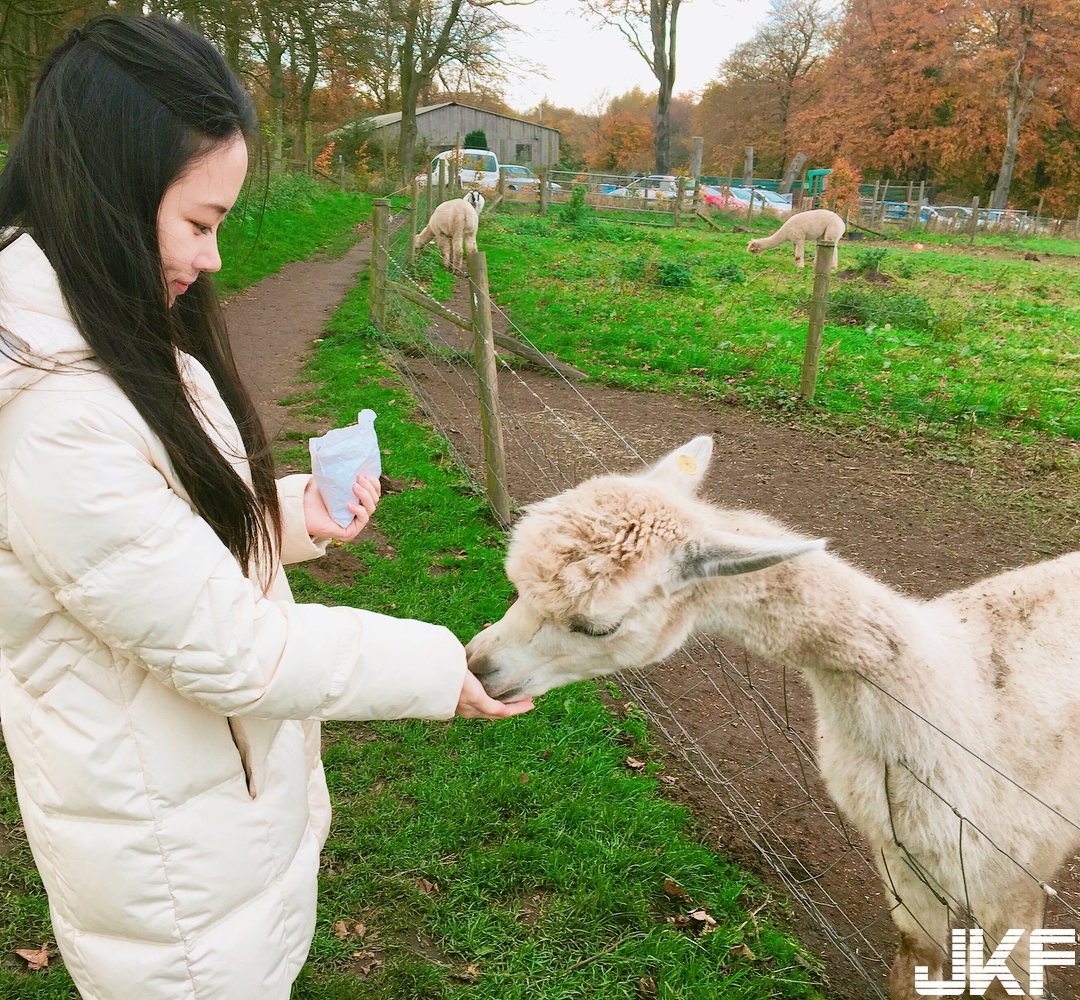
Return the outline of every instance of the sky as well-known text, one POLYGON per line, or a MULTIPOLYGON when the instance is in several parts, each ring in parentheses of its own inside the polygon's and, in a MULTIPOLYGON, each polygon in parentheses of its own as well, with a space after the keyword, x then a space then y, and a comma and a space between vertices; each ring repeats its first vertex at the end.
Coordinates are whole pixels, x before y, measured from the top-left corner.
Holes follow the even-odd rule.
MULTIPOLYGON (((506 89, 508 103, 520 111, 537 106, 545 95, 555 105, 586 111, 600 99, 614 97, 638 85, 648 92, 656 89, 656 82, 645 62, 614 27, 595 28, 580 14, 585 5, 579 0, 539 0, 527 6, 507 6, 499 12, 522 30, 510 34, 506 48, 508 64, 513 68, 506 89)), ((715 76, 718 65, 735 45, 748 39, 768 8, 768 0, 689 0, 680 6, 677 24, 676 93, 699 92, 715 76)))

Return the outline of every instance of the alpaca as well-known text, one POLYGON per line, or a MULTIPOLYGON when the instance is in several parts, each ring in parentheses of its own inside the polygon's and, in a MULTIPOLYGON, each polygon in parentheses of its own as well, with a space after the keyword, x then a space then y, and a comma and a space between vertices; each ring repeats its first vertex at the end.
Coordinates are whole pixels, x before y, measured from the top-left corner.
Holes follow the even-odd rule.
POLYGON ((831 242, 835 245, 832 254, 832 269, 837 267, 838 251, 836 246, 843 235, 846 227, 843 219, 834 212, 826 210, 813 210, 794 214, 773 234, 766 238, 750 240, 747 250, 756 255, 787 242, 793 242, 796 267, 801 268, 805 267, 804 248, 806 240, 831 242))
POLYGON ((416 248, 423 247, 433 239, 437 240, 444 268, 463 273, 463 249, 470 253, 477 251, 476 238, 480 215, 484 206, 484 200, 478 191, 472 191, 462 198, 446 201, 435 208, 425 227, 416 239, 416 248))
MULTIPOLYGON (((812 691, 817 715, 820 770, 832 797, 870 843, 902 940, 889 980, 892 1000, 915 1000, 915 966, 926 966, 935 982, 949 966, 950 927, 979 925, 992 949, 1009 928, 1041 928, 1045 896, 1041 887, 1080 846, 1077 829, 943 735, 942 730, 1066 816, 1080 820, 1080 627, 1080 552, 1001 575, 929 602, 904 597, 759 512, 723 509, 694 498, 713 450, 710 437, 698 437, 640 476, 601 476, 532 506, 513 531, 505 568, 520 597, 502 619, 467 644, 468 663, 492 696, 507 701, 541 694, 561 684, 661 662, 698 630, 726 635, 769 661, 803 670, 812 691), (923 716, 923 720, 880 691, 875 683, 923 716)), ((1026 935, 1008 962, 1023 989, 1028 988, 1026 935)))

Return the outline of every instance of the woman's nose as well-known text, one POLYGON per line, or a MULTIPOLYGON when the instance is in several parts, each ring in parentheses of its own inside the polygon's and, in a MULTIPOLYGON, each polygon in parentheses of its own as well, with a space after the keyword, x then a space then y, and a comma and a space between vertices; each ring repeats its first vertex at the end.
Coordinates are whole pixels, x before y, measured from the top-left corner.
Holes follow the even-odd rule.
POLYGON ((195 267, 200 271, 211 272, 215 272, 220 271, 222 264, 216 241, 215 239, 209 247, 202 250, 194 262, 195 267))

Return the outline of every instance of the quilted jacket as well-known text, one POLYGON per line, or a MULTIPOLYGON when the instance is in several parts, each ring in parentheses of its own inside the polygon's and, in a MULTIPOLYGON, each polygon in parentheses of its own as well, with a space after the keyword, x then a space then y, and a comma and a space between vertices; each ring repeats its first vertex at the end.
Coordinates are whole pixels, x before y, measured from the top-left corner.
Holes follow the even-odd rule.
MULTIPOLYGON (((0 325, 37 359, 31 368, 0 355, 0 714, 28 839, 47 891, 54 930, 65 963, 85 1000, 284 1000, 307 954, 315 923, 317 858, 331 820, 316 720, 453 716, 466 669, 463 648, 447 629, 350 608, 295 604, 281 571, 265 594, 244 572, 207 523, 193 510, 160 442, 114 383, 101 372, 67 311, 54 272, 31 236, 22 235, 0 254, 0 325)), ((204 367, 182 355, 185 383, 211 436, 244 477, 250 476, 238 430, 204 367)), ((306 533, 302 505, 306 475, 278 481, 284 517, 283 563, 315 558, 323 551, 306 533)))

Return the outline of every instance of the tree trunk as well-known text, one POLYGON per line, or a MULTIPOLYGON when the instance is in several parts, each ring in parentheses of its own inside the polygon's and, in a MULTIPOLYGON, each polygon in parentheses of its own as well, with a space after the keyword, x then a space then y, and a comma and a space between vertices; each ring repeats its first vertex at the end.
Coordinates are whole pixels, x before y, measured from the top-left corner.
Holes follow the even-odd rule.
POLYGON ((1007 208, 1016 159, 1019 139, 1023 123, 1034 97, 1040 79, 1034 76, 1025 84, 1022 77, 1027 45, 1026 41, 1021 47, 1010 81, 1006 123, 1006 142, 997 184, 991 198, 989 208, 999 210, 1003 210, 1007 208))
POLYGON ((650 24, 653 47, 652 70, 658 82, 657 117, 655 136, 655 173, 666 174, 670 168, 670 105, 674 86, 676 66, 676 39, 677 17, 681 0, 650 0, 650 24))
POLYGON ((286 50, 273 19, 269 2, 264 0, 258 4, 261 33, 266 47, 266 62, 268 77, 268 93, 271 100, 271 112, 269 145, 270 169, 279 172, 282 168, 285 88, 282 56, 286 50))
POLYGON ((306 64, 306 72, 302 83, 300 97, 300 111, 298 127, 298 138, 303 137, 305 162, 309 161, 311 156, 309 128, 311 97, 318 75, 320 63, 320 50, 313 20, 309 15, 302 12, 303 8, 298 7, 297 14, 303 35, 303 42, 306 64))

